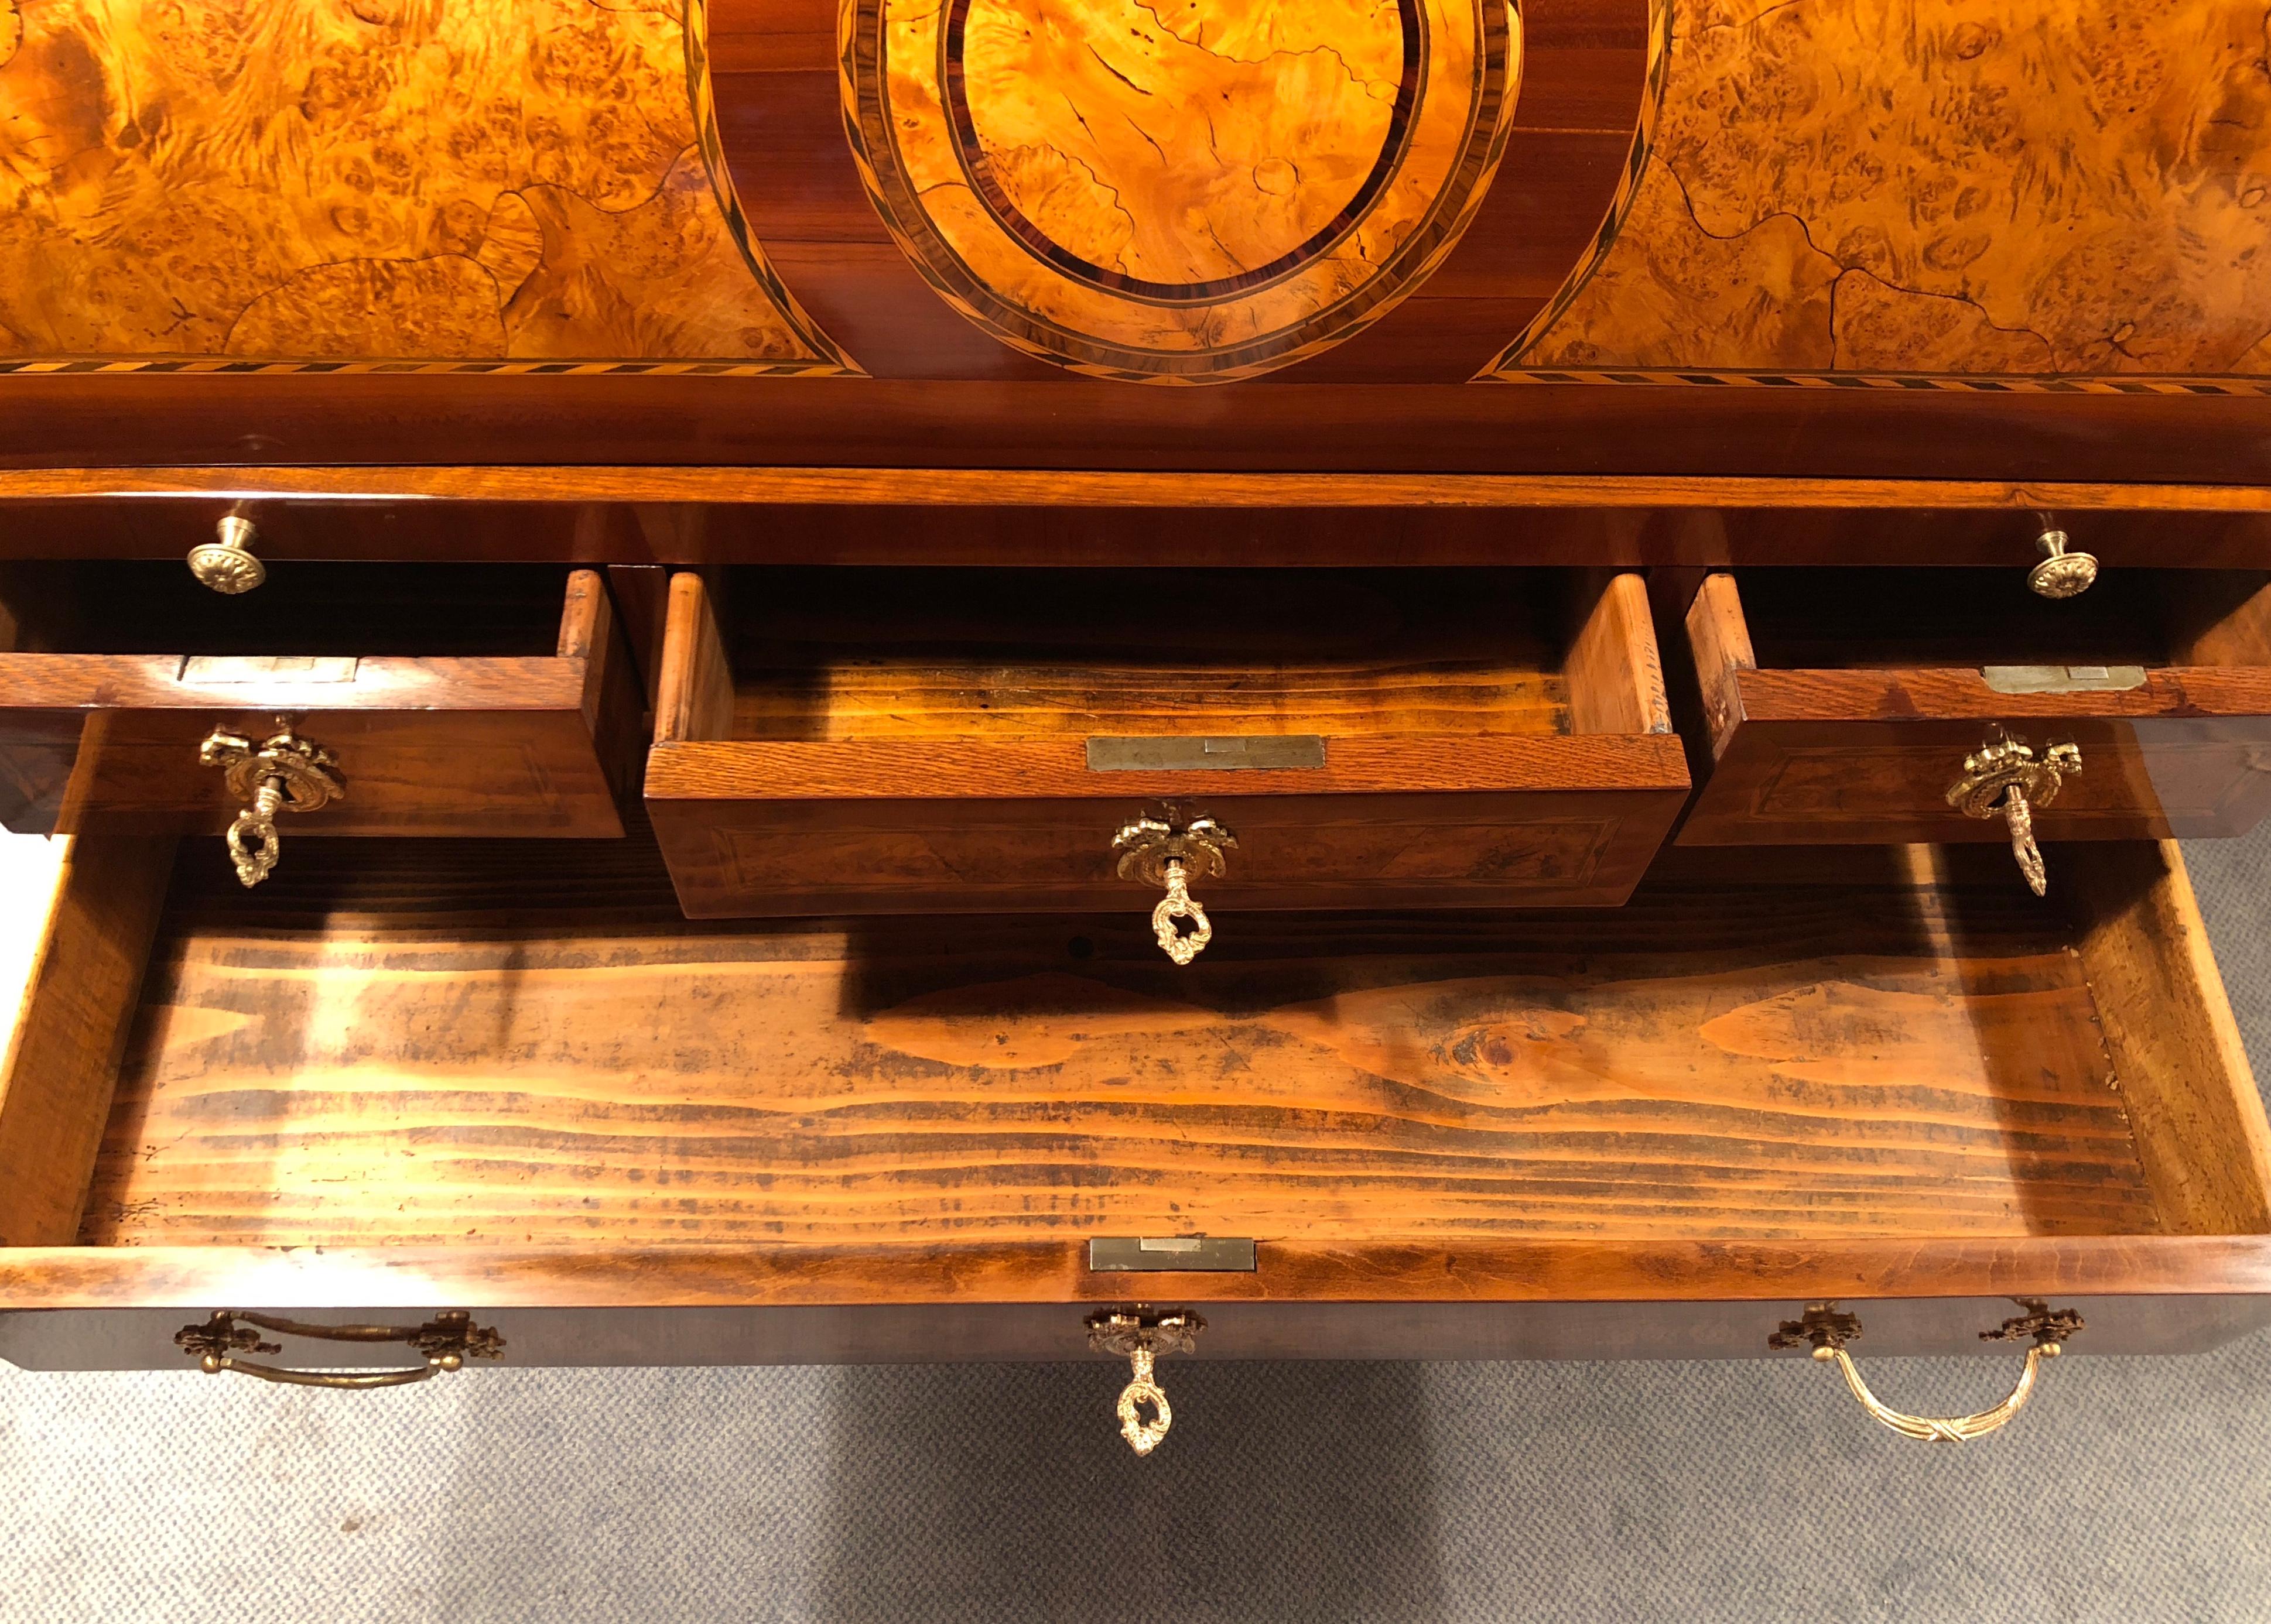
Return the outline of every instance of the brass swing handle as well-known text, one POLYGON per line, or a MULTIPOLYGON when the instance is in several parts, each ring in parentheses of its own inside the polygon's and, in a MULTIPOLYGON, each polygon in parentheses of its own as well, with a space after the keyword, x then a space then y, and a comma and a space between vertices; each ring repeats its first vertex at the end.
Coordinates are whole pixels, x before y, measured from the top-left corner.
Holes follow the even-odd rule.
POLYGON ((278 731, 257 745, 251 739, 216 728, 198 748, 201 764, 223 769, 230 793, 246 804, 227 832, 227 848, 240 883, 249 889, 272 874, 280 856, 280 837, 275 823, 279 812, 310 812, 346 796, 336 762, 328 752, 295 736, 287 720, 279 718, 278 731))
POLYGON ((2050 1311, 2045 1304, 2029 1302, 2029 1315, 2007 1321, 1995 1331, 1980 1333, 1983 1339, 2014 1341, 2030 1339, 2022 1372, 2013 1390, 1999 1403, 1981 1412, 1949 1418, 1919 1416, 1895 1410, 1877 1398, 1863 1378, 1845 1346, 1861 1336, 1860 1321, 1828 1304, 1813 1304, 1801 1321, 1785 1323, 1768 1340, 1771 1346, 1790 1347, 1811 1343, 1813 1361, 1835 1364, 1853 1395, 1871 1418, 1901 1435, 1921 1442, 1960 1443, 2000 1430, 2023 1410, 2034 1393, 2043 1360, 2059 1357, 2065 1340, 2084 1328, 2081 1316, 2071 1310, 2050 1311))
POLYGON ((2051 743, 2039 760, 2027 743, 1997 728, 1980 750, 1965 758, 1962 774, 1945 793, 1947 805, 1977 819, 2004 819, 2010 834, 2014 858, 2031 890, 2038 896, 2046 894, 2047 877, 2044 858, 2033 831, 2033 811, 2054 801, 2066 776, 2079 776, 2083 769, 2079 746, 2072 743, 2051 743))
POLYGON ((335 1389, 358 1390, 407 1385, 461 1368, 466 1359, 499 1359, 505 1344, 493 1329, 474 1325, 468 1313, 452 1310, 417 1328, 370 1325, 319 1325, 250 1313, 217 1309, 208 1321, 182 1327, 174 1340, 208 1374, 236 1372, 276 1383, 335 1389), (257 1334, 261 1330, 328 1341, 366 1343, 403 1342, 427 1356, 424 1363, 414 1368, 363 1372, 315 1372, 264 1364, 236 1358, 239 1353, 272 1353, 283 1351, 280 1344, 265 1341, 257 1334))
POLYGON ((1092 1315, 1086 1323, 1092 1350, 1130 1361, 1131 1380, 1121 1390, 1114 1405, 1121 1435, 1137 1457, 1147 1457, 1165 1439, 1173 1421, 1167 1396, 1155 1377, 1156 1359, 1169 1353, 1191 1353, 1205 1322, 1195 1313, 1182 1312, 1162 1315, 1107 1310, 1092 1315), (1153 1418, 1146 1420, 1143 1410, 1149 1405, 1153 1418))
POLYGON ((1112 842, 1120 878, 1158 886, 1165 893, 1150 916, 1155 938, 1162 951, 1178 966, 1189 966, 1213 938, 1213 925, 1204 908, 1189 894, 1192 879, 1220 878, 1226 871, 1226 851, 1238 846, 1233 833, 1212 818, 1202 816, 1186 821, 1171 807, 1165 817, 1143 816, 1122 827, 1112 842))

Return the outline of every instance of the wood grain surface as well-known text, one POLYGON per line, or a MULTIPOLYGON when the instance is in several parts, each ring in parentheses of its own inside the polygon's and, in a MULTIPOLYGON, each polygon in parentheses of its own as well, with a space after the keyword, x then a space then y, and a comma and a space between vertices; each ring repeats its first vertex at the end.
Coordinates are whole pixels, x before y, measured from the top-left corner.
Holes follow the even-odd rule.
POLYGON ((841 48, 845 121, 865 181, 891 234, 942 298, 1013 346, 1101 375, 1147 382, 1218 382, 1251 375, 1321 349, 1376 317, 1443 260, 1480 204, 1503 152, 1522 70, 1520 15, 1491 1, 1188 0, 1163 10, 1120 0, 867 0, 845 8, 841 48))
POLYGON ((175 842, 168 828, 130 819, 99 816, 86 819, 66 852, 51 910, 42 921, 27 910, 19 922, 40 930, 28 980, 0 1059, 0 1163, 9 1173, 0 1183, 0 1248, 67 1244, 76 1232, 174 864, 175 842))
POLYGON ((63 788, 68 773, 80 810, 172 818, 179 827, 219 834, 237 812, 218 771, 199 763, 198 743, 217 726, 265 738, 280 714, 338 760, 348 792, 304 825, 339 834, 491 833, 589 838, 621 833, 618 798, 635 787, 641 708, 636 677, 605 589, 595 571, 548 572, 549 626, 531 623, 526 602, 482 597, 483 571, 459 577, 311 569, 270 600, 216 597, 173 569, 153 583, 142 566, 100 566, 75 571, 33 571, 15 597, 29 609, 17 637, 37 651, 0 653, 0 815, 21 833, 71 827, 63 788), (379 654, 359 658, 357 649, 526 648, 532 634, 550 654, 379 654), (338 669, 312 672, 293 667, 289 656, 342 656, 338 669), (213 669, 187 656, 249 656, 213 669), (405 595, 431 594, 413 610, 405 595))
POLYGON ((1996 726, 2039 750, 2056 741, 2079 745, 2084 768, 2036 818, 2044 839, 2156 839, 2242 835, 2271 812, 2271 669, 2252 664, 2263 583, 2255 575, 2141 575, 2122 595, 2045 604, 2002 577, 1969 583, 1941 572, 1901 572, 1868 583, 1828 572, 1772 571, 1704 576, 1684 619, 1710 745, 1710 769, 1679 836, 1684 843, 2006 839, 2001 821, 1969 819, 1946 804, 1944 794, 1996 726), (2144 666, 2141 684, 2114 691, 2011 693, 1990 685, 1984 665, 2144 666), (2178 654, 2234 660, 2233 664, 2163 665, 2178 654))
POLYGON ((843 372, 844 358, 796 308, 743 230, 729 182, 704 153, 680 9, 529 0, 445 5, 205 0, 150 7, 121 0, 10 0, 0 32, 0 104, 11 109, 0 154, 0 358, 157 358, 243 361, 537 363, 591 358, 800 373, 843 372))
POLYGON ((1686 780, 1635 577, 1596 572, 1075 572, 756 570, 724 573, 724 633, 700 575, 674 581, 659 739, 647 766, 647 802, 685 908, 694 917, 1134 906, 1140 894, 1115 873, 1113 837, 1133 817, 1170 806, 1227 821, 1242 844, 1208 900, 1237 908, 1616 904, 1629 893, 1686 795, 1686 780), (1316 737, 1323 760, 1299 769, 1098 771, 1086 752, 1091 738, 1316 737))
POLYGON ((995 1247, 1095 1234, 1211 1233, 1357 1248, 1548 1236, 1692 1243, 1967 1235, 2149 1235, 2162 1229, 2070 931, 1986 864, 1925 875, 1893 852, 1670 867, 1626 908, 1607 914, 1261 922, 1183 973, 1159 960, 1139 919, 705 930, 679 921, 652 848, 633 841, 596 847, 571 871, 520 864, 517 848, 362 844, 302 856, 252 901, 186 869, 177 884, 81 1237, 93 1245, 462 1243, 587 1247, 727 1242, 995 1247))
POLYGON ((1956 0, 1672 0, 1672 44, 1659 115, 1627 217, 1568 304, 1508 352, 1500 368, 2034 376, 2259 374, 2271 368, 2271 106, 2260 9, 2230 0, 2173 0, 2142 10, 2096 0, 1984 9, 1956 0))

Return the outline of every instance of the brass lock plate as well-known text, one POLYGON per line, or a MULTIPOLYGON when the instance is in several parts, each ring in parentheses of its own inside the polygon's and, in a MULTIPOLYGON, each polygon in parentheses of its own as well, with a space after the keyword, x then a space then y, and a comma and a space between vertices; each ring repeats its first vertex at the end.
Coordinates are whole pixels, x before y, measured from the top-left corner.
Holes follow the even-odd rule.
POLYGON ((1089 1268, 1093 1272, 1255 1272, 1257 1267, 1255 1242, 1250 1239, 1218 1237, 1179 1237, 1131 1238, 1092 1238, 1090 1242, 1089 1268))
POLYGON ((1317 770, 1326 766, 1326 740, 1320 735, 1279 736, 1154 737, 1091 737, 1086 742, 1087 769, 1098 772, 1140 771, 1317 770))

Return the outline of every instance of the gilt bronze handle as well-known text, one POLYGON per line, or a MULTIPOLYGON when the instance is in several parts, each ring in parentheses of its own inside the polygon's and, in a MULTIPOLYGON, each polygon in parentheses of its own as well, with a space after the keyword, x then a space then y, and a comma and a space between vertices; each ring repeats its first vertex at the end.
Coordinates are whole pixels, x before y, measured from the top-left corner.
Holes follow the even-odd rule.
POLYGON ((1980 750, 1965 758, 1962 775, 1945 794, 1948 805, 1976 819, 2002 818, 2008 827, 2014 858, 2031 889, 2038 897, 2046 894, 2047 879, 2044 858, 2033 832, 2032 812, 2054 801, 2066 775, 2080 775, 2083 768, 2078 745, 2072 743, 2051 744, 2039 760, 2028 744, 1997 729, 1980 750))
POLYGON ((1152 925, 1158 945, 1179 966, 1189 966, 1213 938, 1213 927, 1205 908, 1189 894, 1191 878, 1220 878, 1226 871, 1225 852, 1238 844, 1230 830, 1209 816, 1185 820, 1171 807, 1164 817, 1143 816, 1123 827, 1112 842, 1120 877, 1161 887, 1166 894, 1152 911, 1152 925))
POLYGON ((474 1325, 465 1311, 447 1312, 419 1327, 318 1325, 241 1311, 216 1310, 208 1321, 182 1327, 174 1340, 209 1374, 236 1372, 276 1383, 348 1390, 408 1385, 461 1368, 466 1359, 499 1359, 505 1343, 493 1329, 474 1325), (261 1330, 324 1340, 367 1343, 402 1342, 426 1356, 423 1365, 402 1369, 345 1372, 306 1371, 255 1362, 235 1357, 241 1353, 272 1353, 282 1351, 281 1345, 261 1339, 261 1330))
POLYGON ((1862 1335, 1859 1319, 1824 1302, 1810 1306, 1803 1320, 1784 1323, 1768 1340, 1771 1346, 1784 1348, 1810 1344, 1814 1361, 1836 1364, 1853 1396, 1873 1420, 1902 1435, 1923 1442, 1960 1443, 1997 1431, 2014 1419, 2028 1404, 2035 1389, 2042 1361, 2059 1356, 2064 1341, 2085 1327, 2081 1316, 2071 1310, 2051 1311, 2044 1303, 2028 1302, 2029 1315, 2007 1321, 1996 1330, 1980 1333, 1983 1340, 2029 1341, 2022 1370, 2009 1395, 1986 1410, 1953 1418, 1925 1417, 1897 1411, 1880 1400, 1869 1388, 1845 1347, 1862 1335))
POLYGON ((227 832, 227 847, 239 879, 249 889, 271 875, 281 852, 276 818, 279 812, 311 812, 346 795, 334 759, 325 751, 297 737, 280 717, 278 732, 257 745, 249 739, 218 728, 200 745, 200 762, 224 769, 229 791, 246 804, 227 832))
POLYGON ((259 587, 266 578, 265 567, 251 550, 258 537, 252 521, 235 514, 218 520, 215 540, 195 546, 188 555, 188 565, 195 579, 212 590, 227 595, 240 595, 259 587))
POLYGON ((1157 1316, 1138 1311, 1103 1311, 1091 1316, 1086 1323, 1092 1350, 1130 1361, 1131 1379, 1120 1394, 1114 1406, 1121 1434, 1138 1457, 1148 1456, 1165 1440, 1173 1422, 1167 1396, 1155 1377, 1156 1359, 1169 1353, 1193 1353, 1197 1333, 1205 1328, 1203 1318, 1187 1311, 1157 1316), (1144 1419, 1145 1405, 1153 1413, 1150 1420, 1144 1419))

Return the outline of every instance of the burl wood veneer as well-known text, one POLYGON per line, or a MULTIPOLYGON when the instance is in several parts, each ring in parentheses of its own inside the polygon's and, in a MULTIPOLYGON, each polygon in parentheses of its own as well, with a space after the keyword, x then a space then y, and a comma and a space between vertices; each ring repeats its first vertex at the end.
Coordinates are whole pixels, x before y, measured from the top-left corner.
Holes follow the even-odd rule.
POLYGON ((1482 201, 1504 145, 1521 74, 1521 19, 1500 0, 1187 0, 1158 8, 1118 0, 867 0, 845 7, 843 70, 847 119, 865 178, 891 232, 942 296, 1009 344, 1090 372, 1143 381, 1224 382, 1295 360, 1374 320, 1441 262, 1482 201))
POLYGON ((726 363, 741 371, 843 372, 845 359, 797 308, 747 234, 716 145, 699 47, 700 8, 600 5, 570 0, 408 4, 402 0, 0 1, 0 358, 158 358, 367 363, 599 360, 726 363))
POLYGON ((2044 839, 2189 838, 2244 834, 2271 811, 2271 586, 2260 572, 2126 571, 2077 599, 2046 604, 2008 572, 1761 569, 1717 574, 1660 571, 1654 585, 1665 634, 1686 646, 1700 713, 1693 731, 1700 790, 1679 835, 1681 843, 2007 840, 2004 823, 1968 818, 1944 800, 1967 759, 1999 727, 2039 753, 2056 741, 2079 745, 2083 768, 2035 819, 2044 839), (2020 692, 2048 668, 2077 682, 2068 692, 2020 692))
POLYGON ((1147 810, 1218 818, 1238 836, 1226 875, 1204 886, 1209 908, 1616 903, 1628 894, 1686 797, 1686 777, 1637 575, 1556 571, 750 571, 727 574, 717 610, 699 575, 677 576, 645 797, 689 913, 694 916, 1121 906, 1146 914, 1156 897, 1114 874, 1113 834, 1147 810), (1284 740, 1309 740, 1308 762, 1215 770, 1165 761, 1112 771, 1091 758, 1089 741, 1284 740))
POLYGON ((2000 375, 2259 374, 2271 370, 2271 99, 2261 8, 2233 0, 2171 0, 2142 8, 2096 0, 1984 7, 1960 0, 1669 0, 1671 47, 1651 140, 1614 238, 1552 313, 1511 347, 1500 370, 2000 375))

